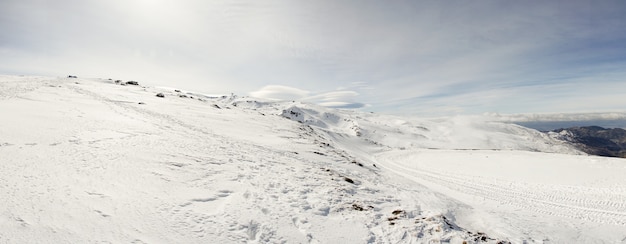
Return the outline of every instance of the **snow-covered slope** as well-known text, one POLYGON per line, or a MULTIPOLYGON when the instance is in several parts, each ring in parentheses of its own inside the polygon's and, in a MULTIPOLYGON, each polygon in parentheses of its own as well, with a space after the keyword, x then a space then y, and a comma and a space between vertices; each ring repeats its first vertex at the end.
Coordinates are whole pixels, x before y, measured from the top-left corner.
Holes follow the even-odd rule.
POLYGON ((507 123, 489 121, 484 118, 476 116, 462 116, 434 119, 415 119, 347 111, 332 110, 309 104, 299 104, 286 109, 282 112, 283 116, 334 134, 342 134, 350 137, 355 136, 364 141, 390 149, 415 149, 419 148, 442 149, 479 149, 502 150, 518 150, 575 154, 582 154, 564 141, 558 140, 538 131, 507 123))
POLYGON ((171 89, 116 84, 109 80, 0 76, 0 243, 82 243, 86 242, 149 243, 465 243, 619 242, 625 240, 626 190, 624 161, 579 155, 567 145, 526 128, 465 118, 453 118, 433 120, 410 119, 320 108, 316 106, 289 102, 278 103, 226 96, 210 96, 171 89))

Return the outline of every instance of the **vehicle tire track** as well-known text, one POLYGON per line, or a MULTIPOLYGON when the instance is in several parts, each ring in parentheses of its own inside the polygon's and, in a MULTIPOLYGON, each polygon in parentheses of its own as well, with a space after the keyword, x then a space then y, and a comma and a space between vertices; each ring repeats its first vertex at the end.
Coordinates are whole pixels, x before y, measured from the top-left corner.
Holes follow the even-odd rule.
POLYGON ((503 184, 497 184, 479 181, 472 177, 433 171, 421 168, 417 169, 407 167, 399 163, 395 163, 393 159, 380 161, 386 162, 382 166, 392 171, 418 181, 422 180, 442 186, 452 190, 480 197, 504 204, 511 205, 524 209, 548 215, 564 217, 618 225, 626 225, 626 196, 617 194, 603 197, 612 200, 596 200, 592 198, 599 195, 596 188, 584 188, 588 192, 579 193, 579 197, 554 187, 537 184, 532 184, 516 182, 504 182, 500 180, 503 184))

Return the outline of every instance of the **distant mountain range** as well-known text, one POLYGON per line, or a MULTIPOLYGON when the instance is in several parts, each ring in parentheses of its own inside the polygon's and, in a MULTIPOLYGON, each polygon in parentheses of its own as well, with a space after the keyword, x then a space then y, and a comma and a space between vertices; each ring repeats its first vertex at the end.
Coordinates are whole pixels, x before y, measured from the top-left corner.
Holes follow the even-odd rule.
POLYGON ((554 130, 548 133, 555 137, 572 143, 581 150, 592 155, 626 158, 626 130, 618 128, 609 129, 597 126, 585 126, 583 127, 573 127, 554 130))

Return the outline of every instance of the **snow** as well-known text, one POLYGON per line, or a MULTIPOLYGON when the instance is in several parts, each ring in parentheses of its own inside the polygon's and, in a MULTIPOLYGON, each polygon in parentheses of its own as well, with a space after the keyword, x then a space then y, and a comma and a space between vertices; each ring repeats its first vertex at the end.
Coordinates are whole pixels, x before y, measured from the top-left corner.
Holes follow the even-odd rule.
MULTIPOLYGON (((500 221, 506 220, 509 224, 501 227, 491 226, 495 233, 501 232, 511 236, 512 231, 544 236, 557 243, 594 242, 596 237, 614 234, 596 230, 599 228, 608 229, 626 225, 626 209, 624 179, 626 167, 622 159, 577 156, 517 151, 479 151, 468 153, 463 151, 445 150, 419 150, 415 151, 392 151, 378 155, 380 164, 383 168, 441 192, 464 203, 498 217, 500 221), (586 230, 580 235, 573 230, 586 230), (537 229, 537 223, 541 223, 541 229, 537 229)), ((623 237, 623 233, 613 236, 615 241, 623 237)))
POLYGON ((178 243, 495 243, 615 243, 626 242, 626 179, 626 160, 586 156, 557 138, 520 126, 488 121, 480 117, 456 117, 432 119, 407 118, 325 108, 297 102, 260 101, 234 96, 206 96, 187 91, 181 93, 166 87, 121 86, 105 80, 0 75, 0 243, 81 243, 85 242, 178 243))

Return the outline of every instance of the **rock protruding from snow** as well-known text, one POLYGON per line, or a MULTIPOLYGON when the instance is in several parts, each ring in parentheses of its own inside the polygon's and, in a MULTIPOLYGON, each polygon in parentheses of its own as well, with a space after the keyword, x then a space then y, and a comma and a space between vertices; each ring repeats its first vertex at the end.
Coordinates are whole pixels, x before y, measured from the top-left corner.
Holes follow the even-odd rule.
POLYGON ((0 217, 0 242, 17 243, 43 242, 230 243, 514 243, 621 243, 626 235, 626 202, 623 160, 594 157, 512 151, 473 150, 501 148, 558 152, 559 141, 537 131, 472 117, 458 117, 434 119, 407 118, 332 109, 299 103, 250 100, 233 96, 216 96, 151 87, 121 87, 104 80, 0 76, 0 111, 10 115, 0 119, 0 194, 3 201, 0 217), (181 93, 198 99, 178 99, 181 93), (169 99, 157 98, 156 93, 167 95, 169 99))
MULTIPOLYGON (((357 122, 348 116, 345 116, 339 113, 326 109, 320 107, 316 108, 308 108, 304 106, 292 106, 284 110, 281 115, 286 118, 308 125, 316 127, 330 132, 355 136, 360 136, 361 132, 357 122)), ((312 105, 307 105, 312 107, 312 105)))

